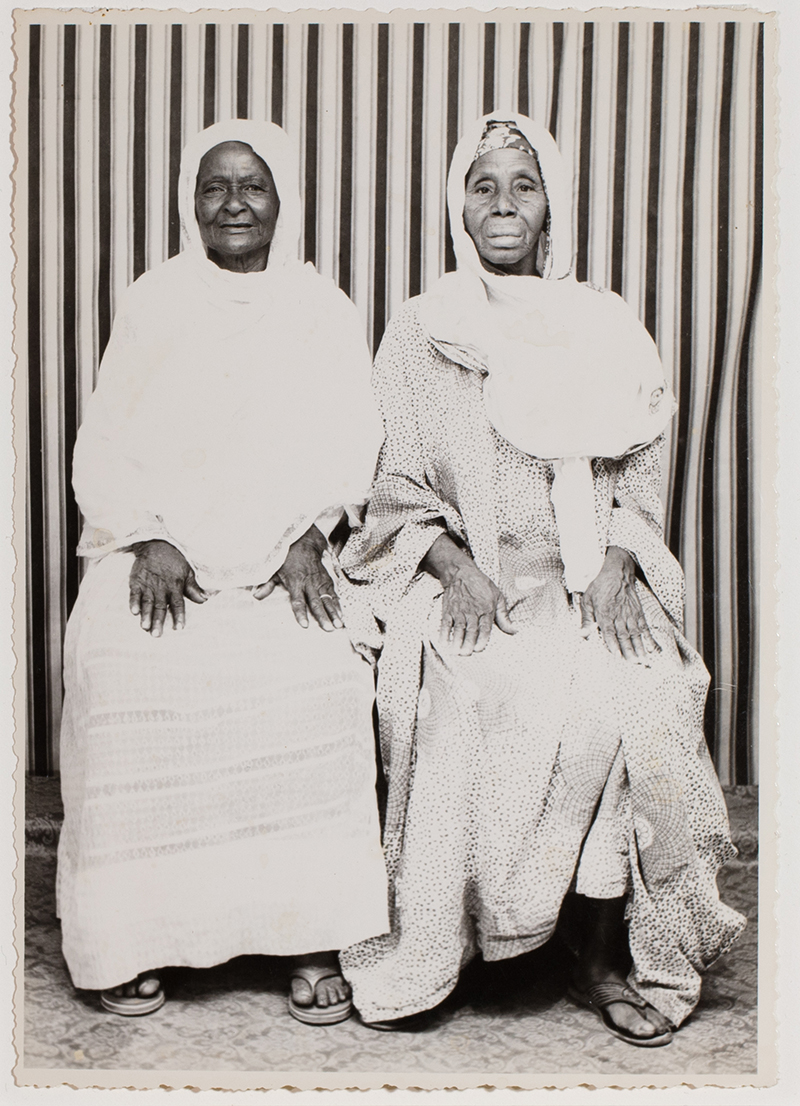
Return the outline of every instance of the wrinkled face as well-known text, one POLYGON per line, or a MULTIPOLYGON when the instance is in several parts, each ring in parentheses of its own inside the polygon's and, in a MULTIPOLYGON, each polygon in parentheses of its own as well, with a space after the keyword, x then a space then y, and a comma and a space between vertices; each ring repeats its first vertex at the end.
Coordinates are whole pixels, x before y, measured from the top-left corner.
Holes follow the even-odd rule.
POLYGON ((244 262, 263 268, 266 264, 269 246, 274 234, 279 211, 280 202, 270 170, 263 160, 246 144, 239 142, 225 142, 214 147, 204 155, 199 166, 195 194, 195 211, 202 238, 210 257, 223 267, 244 262))
POLYGON ((538 240, 546 219, 548 207, 545 191, 535 158, 521 151, 509 148, 489 152, 477 159, 468 174, 463 216, 465 228, 474 242, 482 261, 493 267, 507 268, 518 275, 530 275, 535 273, 538 240))

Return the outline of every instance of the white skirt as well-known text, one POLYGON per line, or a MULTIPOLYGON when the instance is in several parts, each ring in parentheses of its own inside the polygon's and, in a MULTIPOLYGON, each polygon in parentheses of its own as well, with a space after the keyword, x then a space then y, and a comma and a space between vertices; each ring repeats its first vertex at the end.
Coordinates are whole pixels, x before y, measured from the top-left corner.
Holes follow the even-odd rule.
POLYGON ((76 986, 94 990, 118 985, 145 970, 172 965, 207 967, 242 954, 289 955, 343 947, 388 930, 386 883, 377 816, 372 712, 374 689, 371 667, 353 651, 345 632, 325 633, 315 625, 298 627, 283 588, 260 602, 242 588, 220 592, 201 606, 187 602, 186 628, 154 639, 128 611, 128 577, 134 556, 117 552, 90 567, 68 625, 65 649, 65 702, 61 741, 62 787, 66 815, 59 848, 58 897, 65 957, 76 986))

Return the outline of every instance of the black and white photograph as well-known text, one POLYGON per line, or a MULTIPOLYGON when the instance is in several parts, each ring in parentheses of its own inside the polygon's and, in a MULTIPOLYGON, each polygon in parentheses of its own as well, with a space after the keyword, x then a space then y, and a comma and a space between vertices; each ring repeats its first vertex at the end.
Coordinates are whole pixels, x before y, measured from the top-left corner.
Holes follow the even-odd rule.
POLYGON ((15 1078, 21 1086, 251 1088, 766 1086, 774 1074, 774 827, 774 758, 771 497, 773 206, 775 16, 745 8, 680 11, 524 8, 369 11, 25 9, 15 11, 14 152, 17 839, 19 892, 15 1078))

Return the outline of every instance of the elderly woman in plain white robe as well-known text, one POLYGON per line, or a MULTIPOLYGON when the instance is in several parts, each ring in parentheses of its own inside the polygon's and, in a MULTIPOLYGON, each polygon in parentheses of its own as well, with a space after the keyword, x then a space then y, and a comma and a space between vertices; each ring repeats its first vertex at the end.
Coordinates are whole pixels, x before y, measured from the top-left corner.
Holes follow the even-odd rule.
POLYGON ((297 955, 290 1010, 302 1020, 325 1023, 348 1016, 349 988, 340 976, 334 950, 387 930, 385 875, 376 812, 371 668, 350 646, 339 601, 347 587, 327 539, 348 506, 364 498, 380 440, 380 424, 369 393, 369 360, 358 315, 346 296, 297 258, 300 205, 290 144, 279 127, 237 121, 208 128, 185 149, 179 182, 185 251, 135 281, 123 298, 75 449, 74 487, 86 524, 79 552, 90 563, 67 632, 61 757, 65 820, 60 846, 58 890, 64 953, 76 987, 101 990, 104 1007, 121 1014, 149 1013, 165 1001, 157 970, 167 965, 210 966, 241 954, 297 955))

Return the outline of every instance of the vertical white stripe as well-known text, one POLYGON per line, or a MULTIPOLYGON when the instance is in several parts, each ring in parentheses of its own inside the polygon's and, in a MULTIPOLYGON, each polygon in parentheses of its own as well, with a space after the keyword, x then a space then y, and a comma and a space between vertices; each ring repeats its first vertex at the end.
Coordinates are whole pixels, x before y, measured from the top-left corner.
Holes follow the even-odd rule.
POLYGON ((365 332, 371 335, 372 325, 372 283, 371 279, 374 206, 374 168, 372 155, 376 113, 377 25, 356 24, 354 28, 354 99, 356 104, 354 122, 353 267, 352 296, 365 323, 365 332))
POLYGON ((257 121, 271 121, 269 88, 271 81, 271 52, 272 46, 270 28, 259 21, 251 23, 250 32, 250 117, 257 121))
POLYGON ((184 75, 183 120, 185 143, 203 129, 203 72, 205 29, 203 25, 193 23, 184 25, 183 35, 184 41, 184 75))
POLYGON ((45 551, 47 639, 46 669, 50 693, 49 733, 57 734, 60 706, 61 629, 62 623, 62 557, 69 554, 62 549, 63 478, 60 453, 62 434, 61 341, 62 239, 61 180, 62 152, 61 132, 63 116, 63 28, 49 23, 41 32, 42 115, 41 124, 42 194, 41 216, 42 286, 42 411, 45 551))
POLYGON ((448 96, 447 79, 449 26, 444 23, 428 26, 426 41, 425 94, 423 123, 422 232, 422 291, 429 289, 444 271, 445 255, 447 147, 447 110, 448 96))
POLYGON ((550 93, 553 85, 552 48, 553 36, 552 23, 537 23, 531 23, 529 50, 529 115, 544 127, 550 126, 550 93))
POLYGON ((513 113, 517 112, 519 68, 519 23, 506 23, 497 21, 495 36, 495 108, 499 111, 507 111, 513 113))
POLYGON ((217 79, 216 83, 217 103, 217 120, 224 121, 235 118, 237 114, 237 85, 238 23, 227 22, 217 23, 217 79))
POLYGON ((613 191, 615 151, 616 80, 617 76, 618 42, 617 25, 602 22, 594 24, 592 123, 590 195, 588 279, 599 286, 611 287, 613 191))
POLYGON ((76 174, 76 201, 78 266, 76 291, 78 308, 78 354, 79 376, 77 391, 77 416, 80 423, 83 410, 92 390, 97 359, 97 324, 96 301, 98 235, 97 212, 97 111, 98 103, 96 95, 99 57, 99 27, 78 27, 76 138, 77 157, 76 174))
POLYGON ((411 113, 413 51, 413 23, 393 25, 389 33, 389 90, 387 201, 387 303, 386 314, 387 322, 408 296, 408 260, 410 219, 411 113))
POLYGON ((340 64, 341 47, 339 26, 324 23, 320 25, 319 120, 319 151, 317 180, 318 194, 318 270, 338 283, 338 187, 341 153, 341 87, 340 64))
POLYGON ((150 28, 148 47, 147 115, 146 125, 148 176, 147 199, 147 244, 146 263, 148 269, 155 267, 168 257, 168 175, 169 111, 169 70, 170 46, 168 26, 154 26, 150 28))
POLYGON ((648 183, 650 143, 650 102, 652 62, 652 24, 631 23, 629 30, 626 163, 624 222, 623 296, 643 322, 645 313, 648 183))

